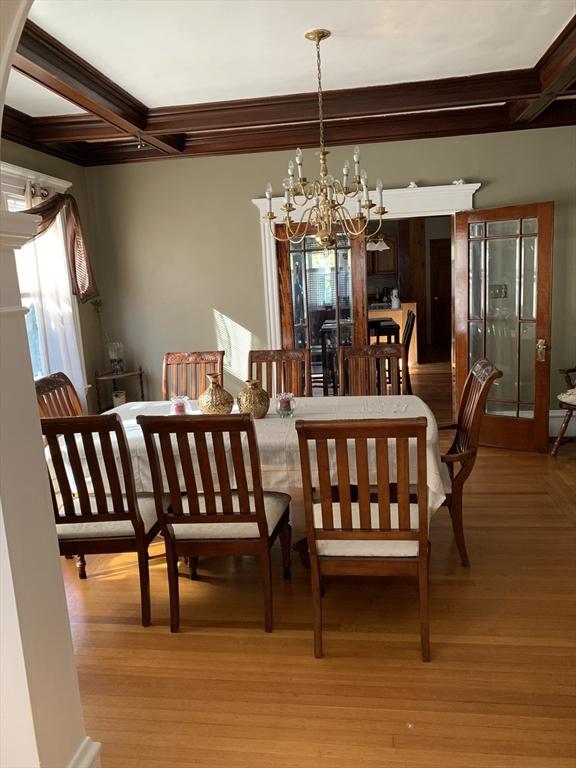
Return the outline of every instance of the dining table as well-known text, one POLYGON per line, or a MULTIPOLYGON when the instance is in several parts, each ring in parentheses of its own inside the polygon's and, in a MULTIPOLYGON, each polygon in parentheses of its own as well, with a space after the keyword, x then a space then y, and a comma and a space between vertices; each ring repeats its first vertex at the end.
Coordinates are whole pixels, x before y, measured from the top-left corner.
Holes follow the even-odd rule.
MULTIPOLYGON (((450 483, 446 465, 441 462, 436 419, 426 403, 415 395, 381 396, 296 397, 293 417, 283 417, 275 412, 273 399, 268 415, 254 422, 259 451, 263 486, 265 490, 301 494, 301 473, 298 440, 295 424, 298 419, 316 420, 345 419, 394 419, 427 417, 427 441, 426 458, 429 513, 433 514, 443 503, 450 483)), ((126 434, 131 455, 137 493, 149 493, 153 491, 151 474, 142 431, 137 422, 138 415, 170 416, 171 401, 127 402, 108 411, 119 415, 126 434)), ((416 483, 416 444, 410 446, 410 481, 416 483)), ((200 415, 197 402, 190 399, 187 404, 187 414, 200 415)), ((303 511, 300 510, 294 523, 300 528, 304 527, 303 511)), ((394 441, 390 441, 391 472, 395 472, 395 456, 392 452, 394 441)), ((369 456, 370 470, 375 477, 375 463, 369 456)), ((354 469, 351 463, 351 483, 355 482, 354 469)), ((235 404, 233 412, 238 412, 235 404)))

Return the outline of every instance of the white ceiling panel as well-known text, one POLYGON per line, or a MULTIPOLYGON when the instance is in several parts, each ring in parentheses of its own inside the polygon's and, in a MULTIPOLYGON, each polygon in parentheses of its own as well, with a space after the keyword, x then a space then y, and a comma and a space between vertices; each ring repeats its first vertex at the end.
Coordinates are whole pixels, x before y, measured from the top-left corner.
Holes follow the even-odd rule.
POLYGON ((6 94, 5 103, 11 107, 33 117, 65 115, 84 113, 79 107, 18 72, 12 69, 9 77, 6 94))
POLYGON ((316 85, 314 46, 302 34, 315 27, 328 27, 334 36, 322 44, 324 88, 335 89, 442 78, 533 66, 576 12, 576 0, 311 0, 35 0, 29 18, 150 107, 185 104, 315 91, 316 85))

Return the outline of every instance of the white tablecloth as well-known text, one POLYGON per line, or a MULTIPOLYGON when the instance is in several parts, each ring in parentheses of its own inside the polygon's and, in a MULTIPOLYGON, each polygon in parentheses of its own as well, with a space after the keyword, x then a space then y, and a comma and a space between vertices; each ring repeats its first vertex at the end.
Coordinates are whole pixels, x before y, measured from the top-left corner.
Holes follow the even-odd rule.
MULTIPOLYGON (((281 418, 272 412, 263 419, 255 420, 255 427, 261 460, 263 485, 265 490, 289 491, 289 489, 301 486, 300 462, 297 436, 294 424, 297 419, 343 419, 400 418, 426 417, 428 421, 427 436, 427 477, 430 511, 434 512, 444 502, 446 484, 449 480, 445 466, 441 462, 438 444, 438 431, 435 417, 426 404, 417 396, 382 396, 378 397, 329 397, 297 398, 294 418, 281 418)), ((151 402, 134 402, 123 405, 108 412, 120 414, 128 440, 132 458, 137 492, 152 492, 152 485, 149 466, 142 432, 136 421, 137 415, 169 415, 170 403, 166 401, 151 402)), ((411 450, 411 479, 416 477, 411 450)), ((189 413, 199 413, 192 400, 189 413)))

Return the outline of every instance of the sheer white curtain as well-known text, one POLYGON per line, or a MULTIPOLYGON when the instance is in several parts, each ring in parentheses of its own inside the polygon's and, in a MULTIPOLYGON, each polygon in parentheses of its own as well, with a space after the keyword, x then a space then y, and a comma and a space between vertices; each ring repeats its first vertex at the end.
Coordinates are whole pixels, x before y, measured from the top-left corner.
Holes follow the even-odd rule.
MULTIPOLYGON (((73 383, 85 408, 86 406, 86 376, 77 303, 72 293, 66 255, 63 223, 61 214, 46 233, 29 243, 17 252, 16 261, 22 301, 23 305, 29 308, 26 320, 31 357, 35 378, 59 371, 66 373, 73 383)), ((24 208, 34 204, 28 184, 26 197, 22 196, 21 206, 24 208)), ((11 209, 20 208, 19 201, 14 200, 11 209)))

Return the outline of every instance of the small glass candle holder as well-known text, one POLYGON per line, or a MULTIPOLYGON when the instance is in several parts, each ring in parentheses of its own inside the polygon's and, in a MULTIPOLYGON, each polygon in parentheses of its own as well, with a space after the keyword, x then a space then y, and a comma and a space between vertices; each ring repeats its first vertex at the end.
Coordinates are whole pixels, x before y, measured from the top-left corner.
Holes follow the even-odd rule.
POLYGON ((281 393, 277 395, 276 404, 276 411, 279 416, 283 418, 287 418, 292 417, 295 409, 295 401, 292 393, 281 393))
POLYGON ((171 399, 170 415, 187 415, 188 406, 187 406, 189 399, 187 396, 176 396, 171 399))

